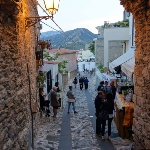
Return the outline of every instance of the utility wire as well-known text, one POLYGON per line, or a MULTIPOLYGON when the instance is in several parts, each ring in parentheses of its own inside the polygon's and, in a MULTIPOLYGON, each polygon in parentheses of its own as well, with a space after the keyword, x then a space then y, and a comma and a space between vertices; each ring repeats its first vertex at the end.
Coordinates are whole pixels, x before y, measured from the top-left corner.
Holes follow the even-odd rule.
POLYGON ((40 7, 50 18, 58 28, 62 31, 64 35, 74 43, 77 43, 72 39, 70 39, 70 38, 63 30, 52 18, 46 11, 44 8, 43 10, 43 8, 38 2, 37 0, 37 3, 40 7))
MULTIPOLYGON (((62 32, 54 28, 47 24, 42 21, 41 20, 42 23, 56 31, 60 33, 62 33, 62 32)), ((60 43, 59 45, 63 47, 62 43, 61 45, 60 43)), ((44 37, 45 37, 45 36, 44 35, 44 37)), ((64 42, 64 44, 65 44, 65 43, 64 42)))
POLYGON ((54 28, 47 24, 42 21, 39 22, 41 22, 47 26, 53 29, 54 30, 59 32, 60 33, 64 33, 54 28))
MULTIPOLYGON (((41 20, 42 23, 56 31, 62 34, 63 33, 64 35, 64 32, 56 29, 47 24, 42 21, 41 20)), ((74 41, 76 42, 72 41, 74 42, 72 43, 76 43, 79 41, 74 41)), ((63 43, 66 45, 67 45, 65 42, 63 43)), ((71 39, 67 37, 67 38, 71 40, 71 39)), ((64 46, 62 44, 59 45, 64 46)), ((82 45, 81 42, 80 45, 82 45)), ((78 44, 79 44, 80 43, 78 43, 78 44)), ((68 43, 68 45, 69 45, 69 44, 68 43)))

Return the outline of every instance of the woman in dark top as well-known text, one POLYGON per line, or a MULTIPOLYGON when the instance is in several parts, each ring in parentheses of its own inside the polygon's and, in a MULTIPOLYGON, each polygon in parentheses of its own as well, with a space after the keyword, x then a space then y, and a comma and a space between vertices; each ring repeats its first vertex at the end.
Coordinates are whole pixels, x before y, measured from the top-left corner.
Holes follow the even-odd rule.
POLYGON ((77 78, 75 77, 73 82, 75 86, 76 89, 77 79, 77 78))
POLYGON ((97 135, 102 134, 104 134, 104 132, 106 121, 103 121, 103 119, 99 118, 99 115, 102 110, 102 106, 104 94, 102 91, 99 91, 98 94, 95 99, 95 104, 96 114, 95 112, 96 118, 96 133, 97 135))
POLYGON ((108 140, 110 140, 111 130, 111 125, 113 118, 114 102, 113 95, 110 93, 109 92, 106 96, 107 104, 107 109, 109 114, 108 123, 108 140))
POLYGON ((113 101, 115 99, 116 93, 116 87, 114 86, 114 82, 113 80, 110 84, 111 91, 113 95, 113 101))
POLYGON ((101 81, 97 89, 97 91, 101 91, 104 90, 104 81, 101 81))

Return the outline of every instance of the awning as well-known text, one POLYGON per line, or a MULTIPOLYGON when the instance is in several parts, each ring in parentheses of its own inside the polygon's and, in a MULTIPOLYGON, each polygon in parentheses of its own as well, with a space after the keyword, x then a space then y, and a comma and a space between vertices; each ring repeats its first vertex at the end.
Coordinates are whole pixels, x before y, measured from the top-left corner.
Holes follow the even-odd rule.
POLYGON ((121 65, 121 69, 128 77, 132 79, 134 70, 135 63, 135 59, 133 56, 133 58, 126 62, 121 65))
POLYGON ((114 68, 124 63, 134 57, 134 50, 136 49, 129 49, 128 51, 116 59, 110 63, 109 64, 109 70, 112 72, 114 72, 114 68))

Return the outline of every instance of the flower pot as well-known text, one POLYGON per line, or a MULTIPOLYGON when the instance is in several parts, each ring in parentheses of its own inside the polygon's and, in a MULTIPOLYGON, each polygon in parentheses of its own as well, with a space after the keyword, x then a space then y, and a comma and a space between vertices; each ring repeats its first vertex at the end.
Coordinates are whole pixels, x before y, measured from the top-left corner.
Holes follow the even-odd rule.
POLYGON ((41 48, 44 49, 47 47, 47 44, 41 44, 41 48))

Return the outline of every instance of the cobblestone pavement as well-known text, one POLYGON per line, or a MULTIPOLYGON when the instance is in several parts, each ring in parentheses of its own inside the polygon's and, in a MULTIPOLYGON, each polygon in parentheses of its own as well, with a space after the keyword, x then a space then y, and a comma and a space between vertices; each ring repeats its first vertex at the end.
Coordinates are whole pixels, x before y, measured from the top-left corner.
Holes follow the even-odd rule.
MULTIPOLYGON (((90 119, 86 98, 84 90, 82 91, 79 90, 79 86, 75 89, 76 97, 76 106, 78 113, 74 114, 72 110, 70 114, 66 114, 71 116, 70 117, 71 137, 72 146, 72 150, 100 150, 99 146, 100 147, 98 142, 93 128, 90 119)), ((41 125, 36 138, 35 139, 35 149, 38 150, 59 150, 59 143, 61 132, 61 128, 63 113, 67 113, 63 109, 59 109, 57 118, 54 121, 52 117, 44 117, 39 121, 41 121, 41 125)), ((117 150, 130 150, 131 142, 127 140, 124 140, 118 137, 114 138, 112 138, 112 142, 117 150)), ((95 90, 95 78, 91 77, 89 85, 90 85, 88 90, 92 98, 93 101, 97 92, 95 90)), ((66 107, 67 101, 66 94, 64 91, 63 100, 64 107, 66 107)), ((116 127, 114 121, 112 127, 112 132, 117 133, 116 127)), ((65 90, 66 91, 68 90, 68 86, 65 90)), ((71 82, 71 80, 69 84, 73 83, 71 82)))

